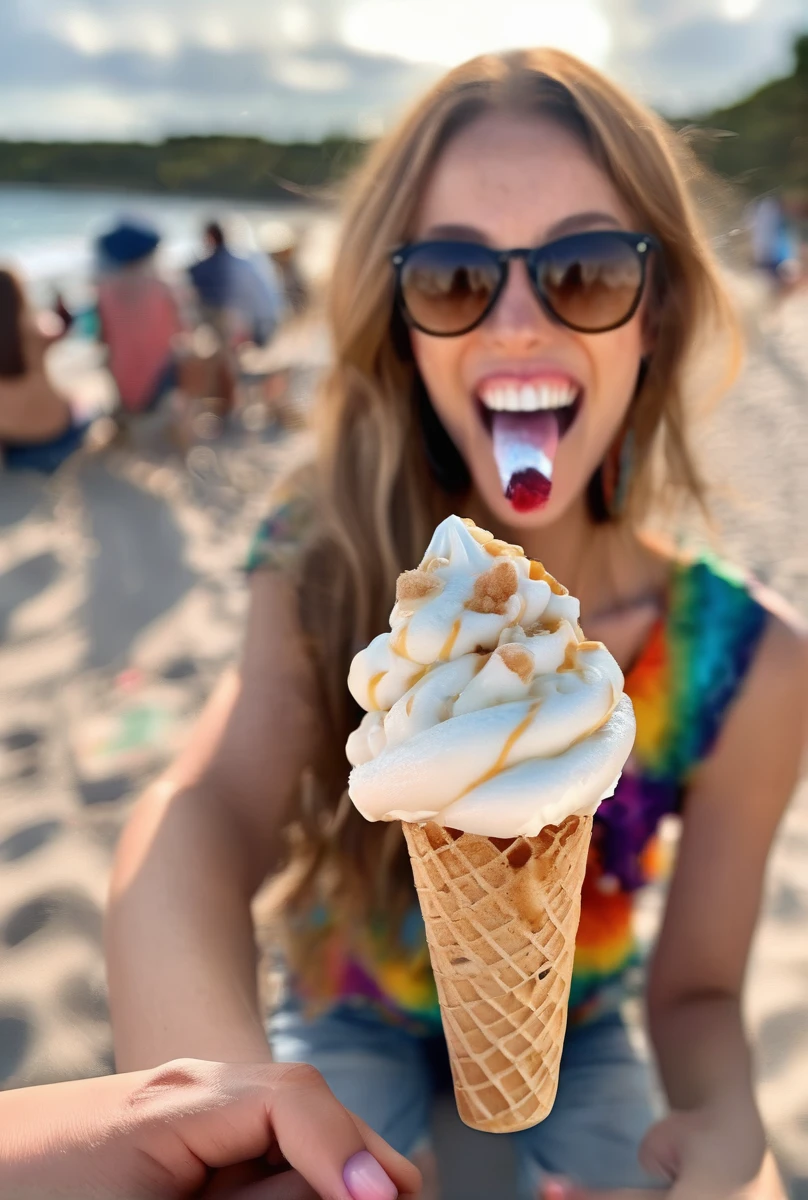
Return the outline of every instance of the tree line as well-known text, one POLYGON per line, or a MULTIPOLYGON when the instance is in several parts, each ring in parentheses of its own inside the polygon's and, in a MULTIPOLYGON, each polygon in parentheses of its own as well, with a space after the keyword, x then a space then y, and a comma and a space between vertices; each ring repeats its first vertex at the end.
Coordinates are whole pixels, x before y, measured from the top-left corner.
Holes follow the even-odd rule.
MULTIPOLYGON (((0 141, 0 183, 122 189, 147 192, 264 200, 327 199, 338 182, 362 159, 368 144, 350 137, 329 137, 317 143, 278 143, 257 137, 218 135, 171 137, 157 144, 140 143, 0 141)), ((670 119, 674 128, 684 131, 703 162, 745 194, 756 195, 774 188, 781 189, 795 209, 808 216, 808 34, 794 42, 794 69, 790 75, 772 81, 737 103, 694 118, 670 119)))

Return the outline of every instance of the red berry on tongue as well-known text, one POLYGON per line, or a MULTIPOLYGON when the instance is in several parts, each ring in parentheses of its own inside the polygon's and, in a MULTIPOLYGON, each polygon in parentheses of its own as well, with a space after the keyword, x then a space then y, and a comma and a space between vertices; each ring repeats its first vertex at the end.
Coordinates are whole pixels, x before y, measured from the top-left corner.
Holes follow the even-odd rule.
POLYGON ((525 513, 533 511, 545 505, 549 499, 552 484, 542 473, 533 468, 516 472, 512 477, 505 492, 506 497, 516 511, 525 513))

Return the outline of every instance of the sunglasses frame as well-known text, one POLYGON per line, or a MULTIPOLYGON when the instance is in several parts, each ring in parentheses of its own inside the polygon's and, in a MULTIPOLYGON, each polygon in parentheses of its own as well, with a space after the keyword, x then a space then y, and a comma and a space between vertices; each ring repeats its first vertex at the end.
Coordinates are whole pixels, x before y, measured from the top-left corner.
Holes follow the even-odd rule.
POLYGON ((550 319, 576 332, 588 334, 605 333, 621 327, 633 317, 639 306, 646 286, 648 254, 661 251, 660 242, 654 235, 621 230, 603 229, 571 234, 533 248, 517 248, 498 250, 481 243, 457 239, 429 239, 400 246, 389 257, 396 273, 395 302, 407 324, 432 337, 452 337, 463 336, 479 326, 492 312, 507 284, 511 260, 520 259, 524 261, 532 291, 541 308, 550 319), (628 313, 612 324, 594 329, 589 329, 573 324, 557 313, 540 285, 538 269, 543 259, 550 257, 548 252, 567 243, 586 241, 605 235, 628 246, 634 251, 640 266, 640 278, 635 299, 628 313), (420 324, 408 310, 404 295, 402 276, 407 263, 414 253, 426 247, 471 246, 476 252, 482 250, 499 268, 499 279, 482 313, 470 324, 456 331, 436 332, 420 324))

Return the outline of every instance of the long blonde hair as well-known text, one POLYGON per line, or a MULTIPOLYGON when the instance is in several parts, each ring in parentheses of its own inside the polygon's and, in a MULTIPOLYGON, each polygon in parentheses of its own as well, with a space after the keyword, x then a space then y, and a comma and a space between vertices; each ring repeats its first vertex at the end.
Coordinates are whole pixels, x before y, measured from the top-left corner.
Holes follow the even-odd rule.
POLYGON ((301 620, 322 681, 327 740, 320 761, 312 765, 301 794, 300 819, 292 832, 293 851, 287 897, 309 902, 315 884, 344 904, 400 910, 412 887, 397 823, 374 825, 364 822, 346 799, 345 739, 361 715, 350 699, 345 682, 352 655, 386 627, 398 573, 418 562, 436 522, 457 505, 430 473, 418 413, 414 364, 395 342, 390 251, 407 239, 430 172, 446 143, 461 129, 491 110, 548 116, 579 136, 635 215, 640 230, 655 234, 663 247, 664 278, 656 277, 649 312, 655 341, 647 372, 630 411, 636 464, 627 519, 640 520, 663 487, 702 502, 705 490, 687 444, 683 378, 698 333, 709 327, 717 333, 734 330, 732 312, 687 191, 687 179, 697 174, 695 159, 667 125, 591 67, 560 51, 542 49, 479 57, 455 69, 432 88, 391 134, 376 146, 349 189, 328 304, 334 362, 324 382, 316 412, 317 457, 298 486, 309 488, 316 519, 299 561, 301 620), (655 445, 661 450, 663 476, 652 481, 649 465, 655 445))

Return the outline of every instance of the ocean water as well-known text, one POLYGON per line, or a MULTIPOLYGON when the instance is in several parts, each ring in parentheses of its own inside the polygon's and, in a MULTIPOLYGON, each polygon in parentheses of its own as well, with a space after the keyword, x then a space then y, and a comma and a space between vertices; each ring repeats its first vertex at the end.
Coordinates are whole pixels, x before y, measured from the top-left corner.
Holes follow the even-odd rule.
POLYGON ((94 263, 93 240, 121 216, 141 216, 155 225, 163 235, 159 259, 168 272, 179 270, 197 257, 201 249, 200 232, 205 220, 225 218, 235 229, 235 247, 248 250, 257 248, 256 235, 265 221, 282 220, 297 229, 306 219, 305 210, 294 206, 263 205, 194 197, 143 195, 129 193, 22 187, 0 185, 0 264, 10 264, 21 273, 39 303, 48 303, 56 286, 63 290, 69 304, 81 305, 89 300, 94 263))

